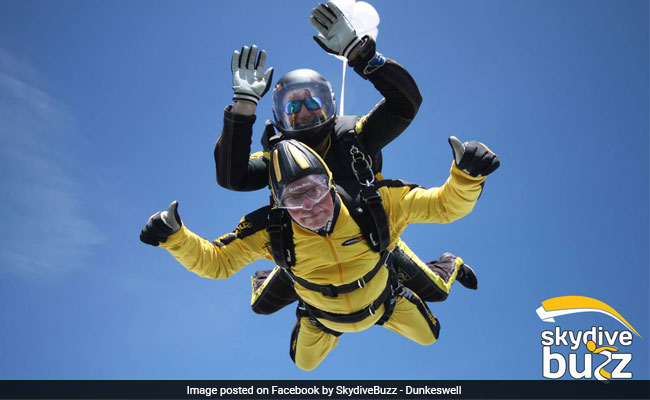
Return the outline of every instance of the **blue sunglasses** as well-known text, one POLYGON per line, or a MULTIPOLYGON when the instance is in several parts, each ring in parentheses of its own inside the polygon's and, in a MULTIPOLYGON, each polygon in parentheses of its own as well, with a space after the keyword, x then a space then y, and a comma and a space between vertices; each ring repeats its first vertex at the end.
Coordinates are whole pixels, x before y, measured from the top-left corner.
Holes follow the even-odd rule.
POLYGON ((307 109, 311 111, 320 109, 322 105, 322 100, 318 97, 310 97, 302 100, 296 100, 288 102, 284 106, 285 113, 289 115, 295 114, 300 112, 303 102, 307 109))

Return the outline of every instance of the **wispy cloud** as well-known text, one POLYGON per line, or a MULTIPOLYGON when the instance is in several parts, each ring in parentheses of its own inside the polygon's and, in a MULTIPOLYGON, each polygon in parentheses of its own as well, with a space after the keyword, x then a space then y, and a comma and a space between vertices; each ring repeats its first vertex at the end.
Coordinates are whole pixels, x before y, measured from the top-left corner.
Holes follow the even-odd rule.
POLYGON ((0 255, 3 267, 38 275, 67 270, 80 266, 92 251, 93 246, 104 241, 103 235, 95 224, 83 214, 84 192, 77 166, 67 156, 66 148, 75 134, 75 118, 70 109, 32 82, 38 79, 35 70, 15 58, 4 49, 0 49, 0 167, 2 179, 0 202, 3 212, 0 218, 0 255))

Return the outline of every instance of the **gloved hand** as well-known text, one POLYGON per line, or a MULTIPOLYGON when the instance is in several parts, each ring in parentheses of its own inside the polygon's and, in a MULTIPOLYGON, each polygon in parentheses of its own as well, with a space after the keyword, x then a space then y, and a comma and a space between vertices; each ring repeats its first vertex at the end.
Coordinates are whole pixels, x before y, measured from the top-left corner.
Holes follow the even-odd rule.
POLYGON ((247 101, 257 105, 261 97, 268 92, 272 82, 273 69, 272 67, 264 72, 266 57, 266 53, 263 49, 258 55, 258 49, 256 45, 252 45, 251 49, 247 46, 242 47, 241 52, 236 50, 234 51, 231 64, 231 68, 233 76, 233 88, 234 92, 233 101, 247 101))
POLYGON ((463 171, 474 177, 486 176, 495 171, 500 165, 500 161, 495 153, 482 143, 475 141, 461 143, 459 139, 454 136, 450 136, 448 141, 452 148, 455 162, 457 167, 463 171))
POLYGON ((312 15, 310 19, 311 24, 316 28, 319 34, 312 37, 326 52, 347 58, 352 50, 359 44, 360 40, 355 30, 339 8, 333 2, 329 1, 326 5, 320 3, 316 8, 312 9, 312 15))
POLYGON ((169 236, 178 231, 183 225, 177 210, 178 206, 178 201, 174 201, 169 205, 168 210, 160 211, 150 217, 140 234, 140 240, 144 243, 157 246, 162 242, 166 242, 169 236))

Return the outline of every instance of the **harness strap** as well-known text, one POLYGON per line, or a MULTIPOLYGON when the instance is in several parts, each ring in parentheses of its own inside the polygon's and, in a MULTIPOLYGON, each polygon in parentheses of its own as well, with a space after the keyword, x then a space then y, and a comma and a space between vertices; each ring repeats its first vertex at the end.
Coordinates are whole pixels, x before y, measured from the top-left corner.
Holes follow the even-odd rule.
POLYGON ((305 303, 305 308, 308 313, 314 317, 328 320, 333 322, 342 323, 357 323, 376 313, 376 310, 388 299, 394 296, 394 290, 390 282, 390 277, 383 291, 375 301, 365 308, 359 311, 349 314, 339 314, 327 312, 313 307, 305 303))
POLYGON ((324 326, 321 322, 309 314, 305 308, 305 303, 300 300, 296 311, 296 315, 299 321, 301 317, 306 317, 311 323, 322 331, 326 333, 331 334, 337 337, 343 333, 328 328, 324 326))
POLYGON ((362 200, 366 205, 375 225, 378 238, 374 238, 370 234, 372 242, 378 242, 379 251, 385 251, 390 243, 390 231, 387 216, 382 204, 381 196, 374 186, 367 187, 363 187, 360 192, 362 200))
POLYGON ((384 304, 384 313, 380 319, 375 324, 381 326, 390 319, 393 313, 397 301, 397 297, 403 293, 404 287, 399 280, 397 274, 396 270, 394 268, 390 268, 389 271, 390 277, 389 277, 391 284, 393 288, 393 296, 386 300, 384 304))
POLYGON ((348 156, 353 172, 361 187, 360 194, 361 199, 368 209, 374 224, 374 232, 377 232, 377 237, 373 237, 372 233, 370 234, 371 244, 376 251, 382 252, 390 245, 390 233, 386 213, 382 205, 381 197, 375 185, 375 180, 374 173, 372 169, 372 159, 363 151, 363 147, 356 133, 352 130, 342 135, 342 141, 350 148, 348 156))
POLYGON ((357 280, 350 283, 338 286, 332 285, 321 285, 314 283, 308 281, 295 275, 290 269, 284 269, 290 274, 294 281, 299 283, 302 286, 310 290, 320 292, 325 296, 332 297, 336 297, 340 294, 348 293, 360 288, 363 288, 377 273, 381 268, 381 267, 390 265, 392 257, 392 251, 384 251, 374 268, 362 277, 357 280))
POLYGON ((358 181, 353 189, 349 187, 350 182, 342 182, 336 185, 337 191, 342 201, 345 205, 350 215, 359 227, 365 240, 370 248, 376 252, 380 252, 379 247, 380 244, 378 240, 377 228, 375 225, 375 220, 365 204, 357 187, 358 181), (350 193, 354 193, 354 197, 349 194, 350 193), (366 207, 361 207, 362 204, 366 207))
POLYGON ((407 182, 403 180, 399 179, 385 179, 380 181, 379 181, 374 185, 378 188, 383 187, 408 187, 411 189, 417 188, 422 186, 416 184, 407 182))
POLYGON ((283 210, 274 208, 269 211, 267 231, 269 234, 272 254, 275 262, 284 269, 288 271, 291 266, 295 265, 294 249, 293 242, 293 233, 291 227, 283 210))

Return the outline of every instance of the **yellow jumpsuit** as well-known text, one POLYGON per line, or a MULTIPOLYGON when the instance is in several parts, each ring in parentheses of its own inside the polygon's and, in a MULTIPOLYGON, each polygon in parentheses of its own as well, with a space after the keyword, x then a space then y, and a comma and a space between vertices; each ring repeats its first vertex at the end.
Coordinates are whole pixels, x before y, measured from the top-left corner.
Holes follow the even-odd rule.
MULTIPOLYGON (((291 269, 296 276, 320 285, 343 285, 360 279, 377 264, 380 254, 371 250, 365 242, 352 240, 362 237, 361 230, 350 215, 344 204, 340 202, 340 212, 330 234, 319 235, 292 222, 296 265, 291 269)), ((480 195, 485 177, 475 178, 461 171, 452 163, 450 175, 444 185, 438 188, 383 187, 379 189, 390 227, 391 242, 388 248, 392 249, 407 226, 412 223, 448 223, 469 214, 480 195)), ((204 239, 193 233, 183 225, 180 230, 170 236, 161 246, 166 249, 187 269, 203 277, 214 279, 228 278, 240 269, 258 259, 273 260, 265 224, 244 217, 234 232, 223 236, 213 242, 204 239)), ((392 316, 383 326, 423 345, 433 344, 438 336, 438 323, 425 304, 412 292, 408 291, 408 295, 398 297, 392 316)), ((377 274, 362 288, 332 298, 305 288, 295 281, 296 294, 309 305, 330 313, 348 314, 363 310, 378 298, 389 282, 388 268, 381 268, 377 274)), ((338 336, 327 333, 316 326, 305 316, 296 323, 292 336, 291 354, 297 366, 308 371, 315 368, 337 344, 338 336)), ((338 332, 358 332, 373 326, 383 316, 384 308, 383 304, 375 313, 357 323, 341 323, 317 319, 325 327, 338 332)))

